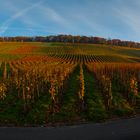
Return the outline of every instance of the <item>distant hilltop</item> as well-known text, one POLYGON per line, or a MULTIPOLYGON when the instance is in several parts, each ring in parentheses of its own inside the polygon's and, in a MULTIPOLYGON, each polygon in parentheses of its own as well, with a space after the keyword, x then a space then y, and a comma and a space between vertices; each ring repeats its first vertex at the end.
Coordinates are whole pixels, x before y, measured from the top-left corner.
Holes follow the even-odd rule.
POLYGON ((108 39, 100 37, 95 37, 91 36, 91 37, 84 36, 80 36, 64 35, 52 35, 50 36, 38 36, 32 37, 24 36, 8 37, 0 37, 0 42, 55 42, 72 43, 85 43, 98 44, 102 44, 116 46, 123 46, 133 48, 140 48, 140 44, 139 42, 129 41, 123 41, 119 39, 108 39))

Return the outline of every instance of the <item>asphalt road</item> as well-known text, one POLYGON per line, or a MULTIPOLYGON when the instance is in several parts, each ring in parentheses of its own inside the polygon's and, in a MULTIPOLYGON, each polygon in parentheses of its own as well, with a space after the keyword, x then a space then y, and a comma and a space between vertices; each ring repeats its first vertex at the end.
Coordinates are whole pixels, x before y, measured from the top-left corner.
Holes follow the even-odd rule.
POLYGON ((140 117, 137 118, 129 119, 113 121, 112 122, 92 124, 86 124, 70 126, 54 127, 36 127, 30 128, 11 128, 1 127, 0 130, 0 140, 140 140, 140 117))

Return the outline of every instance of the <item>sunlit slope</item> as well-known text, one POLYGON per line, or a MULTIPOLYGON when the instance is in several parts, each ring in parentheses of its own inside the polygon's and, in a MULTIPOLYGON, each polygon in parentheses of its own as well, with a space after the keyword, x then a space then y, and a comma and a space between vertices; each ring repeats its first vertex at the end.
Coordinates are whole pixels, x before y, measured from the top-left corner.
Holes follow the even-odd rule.
POLYGON ((80 61, 89 62, 95 61, 98 62, 140 62, 140 49, 135 48, 131 48, 114 46, 105 45, 93 44, 82 44, 62 43, 49 43, 29 42, 1 42, 0 45, 0 60, 11 60, 20 59, 25 57, 29 57, 33 56, 33 57, 37 56, 42 56, 42 57, 46 56, 63 59, 67 61, 71 61, 82 62, 80 61))
POLYGON ((28 43, 22 42, 0 42, 0 61, 6 61, 18 59, 22 58, 28 55, 34 54, 37 49, 40 45, 40 43, 35 43, 37 42, 33 43, 27 42, 28 43))
POLYGON ((41 45, 40 52, 41 54, 45 54, 50 55, 54 57, 58 57, 66 59, 71 59, 69 58, 73 57, 73 59, 78 60, 80 56, 80 59, 85 58, 87 58, 89 61, 89 58, 93 58, 93 59, 101 61, 116 62, 139 62, 140 60, 140 49, 135 48, 131 48, 114 46, 102 45, 84 44, 80 44, 56 43, 45 43, 41 45))

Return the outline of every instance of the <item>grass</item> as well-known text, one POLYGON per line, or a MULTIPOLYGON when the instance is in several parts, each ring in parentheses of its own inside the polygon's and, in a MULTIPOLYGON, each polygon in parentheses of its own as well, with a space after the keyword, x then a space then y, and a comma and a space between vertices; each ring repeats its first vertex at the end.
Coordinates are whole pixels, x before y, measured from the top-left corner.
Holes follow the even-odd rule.
MULTIPOLYGON (((14 85, 8 85, 11 89, 11 90, 5 99, 0 101, 0 125, 8 125, 13 124, 17 126, 22 125, 42 125, 50 123, 61 123, 63 122, 68 123, 84 120, 98 122, 102 121, 115 116, 119 117, 133 114, 135 109, 139 113, 140 103, 140 97, 137 98, 138 105, 136 108, 131 106, 127 100, 123 97, 123 93, 119 89, 113 81, 112 83, 113 103, 113 107, 109 110, 107 110, 104 104, 104 99, 100 89, 97 83, 96 79, 93 74, 90 73, 84 65, 85 93, 85 102, 83 111, 81 108, 81 103, 78 97, 79 83, 79 78, 78 80, 79 72, 79 66, 77 66, 73 73, 69 76, 64 89, 62 92, 61 101, 59 104, 60 110, 57 112, 51 112, 52 102, 51 98, 47 90, 45 94, 43 94, 34 102, 27 104, 28 108, 27 112, 23 111, 24 106, 24 102, 17 97, 17 92, 14 85)), ((49 56, 63 59, 69 62, 72 57, 72 62, 80 62, 79 59, 85 62, 85 60, 89 61, 91 58, 96 60, 110 62, 121 62, 125 63, 129 62, 134 63, 136 58, 137 60, 140 56, 140 49, 130 49, 122 47, 112 47, 105 45, 83 44, 76 44, 66 43, 68 44, 60 43, 36 43, 38 42, 30 43, 16 43, 11 42, 5 43, 5 42, 0 44, 0 63, 1 61, 0 70, 0 75, 1 81, 3 77, 4 65, 4 61, 18 60, 24 57, 29 56, 29 57, 36 56, 49 56), (25 46, 36 46, 39 48, 27 54, 16 54, 8 53, 25 46)), ((6 65, 8 73, 10 73, 10 69, 8 64, 6 65)))
POLYGON ((89 121, 95 121, 93 122, 101 121, 105 120, 107 118, 107 114, 104 103, 103 98, 101 94, 101 92, 97 85, 96 81, 93 74, 91 74, 84 66, 84 70, 85 84, 85 99, 86 99, 85 101, 87 105, 87 111, 85 115, 89 121))
POLYGON ((48 121, 51 122, 62 122, 60 123, 64 122, 67 123, 69 122, 76 121, 75 119, 79 118, 78 105, 79 107, 78 100, 78 88, 76 87, 80 86, 78 84, 79 68, 78 66, 70 76, 67 82, 66 88, 63 94, 62 95, 62 101, 60 109, 60 112, 58 112, 49 116, 48 121))
POLYGON ((116 83, 115 81, 120 79, 117 79, 117 76, 114 76, 115 79, 113 79, 112 84, 113 102, 112 100, 113 104, 113 107, 110 113, 114 115, 121 116, 125 116, 134 114, 134 112, 135 112, 133 107, 131 107, 131 106, 127 100, 123 95, 122 91, 120 89, 120 85, 116 84, 116 83))
POLYGON ((134 48, 118 47, 111 47, 107 45, 91 44, 82 44, 64 43, 49 43, 31 42, 1 42, 0 45, 0 61, 9 60, 19 59, 23 57, 25 57, 25 55, 29 56, 33 54, 36 55, 50 55, 54 54, 59 56, 60 55, 65 55, 63 54, 72 55, 80 55, 78 54, 87 55, 92 55, 106 57, 112 57, 113 62, 114 61, 129 62, 134 62, 135 60, 130 58, 139 58, 140 56, 140 49, 134 48), (22 55, 20 54, 10 54, 10 52, 25 46, 25 47, 36 46, 38 47, 38 49, 31 53, 22 55))
POLYGON ((37 125, 46 125, 50 123, 61 123, 65 122, 66 123, 74 121, 79 116, 77 108, 78 103, 77 102, 77 96, 78 90, 77 92, 78 82, 78 78, 77 78, 79 74, 79 68, 77 67, 73 73, 70 76, 67 82, 68 82, 68 86, 67 84, 66 87, 65 92, 63 91, 64 92, 61 98, 62 98, 62 103, 60 103, 60 111, 58 112, 51 112, 52 102, 50 95, 47 90, 46 93, 46 94, 41 95, 39 99, 34 103, 33 104, 31 110, 27 113, 25 117, 22 117, 21 121, 19 122, 25 125, 32 125, 30 126, 37 125))

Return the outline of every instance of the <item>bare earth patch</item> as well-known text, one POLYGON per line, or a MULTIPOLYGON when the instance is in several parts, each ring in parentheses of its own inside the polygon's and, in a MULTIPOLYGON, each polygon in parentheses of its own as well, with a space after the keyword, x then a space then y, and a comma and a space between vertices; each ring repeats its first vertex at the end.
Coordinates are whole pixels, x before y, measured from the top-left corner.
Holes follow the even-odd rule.
POLYGON ((40 47, 37 46, 22 46, 18 48, 9 52, 9 54, 30 54, 35 51, 40 47))

